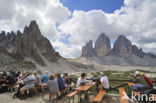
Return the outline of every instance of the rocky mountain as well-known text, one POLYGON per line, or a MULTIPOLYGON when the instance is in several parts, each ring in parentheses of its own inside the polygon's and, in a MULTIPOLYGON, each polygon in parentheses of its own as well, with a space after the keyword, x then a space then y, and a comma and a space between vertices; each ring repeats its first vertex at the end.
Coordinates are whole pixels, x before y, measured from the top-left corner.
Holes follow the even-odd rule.
POLYGON ((131 43, 125 36, 121 35, 120 35, 115 42, 113 47, 112 52, 113 54, 121 57, 127 57, 132 56, 132 44, 131 43))
POLYGON ((92 40, 90 40, 90 41, 86 43, 86 45, 82 47, 82 54, 80 55, 84 56, 91 57, 94 55, 93 44, 92 40))
POLYGON ((97 40, 96 40, 94 49, 95 51, 95 56, 102 57, 100 56, 105 56, 110 54, 111 50, 110 40, 109 37, 106 36, 105 33, 101 33, 97 40))
POLYGON ((52 61, 57 61, 57 59, 59 56, 59 54, 55 52, 55 51, 52 46, 49 40, 41 34, 40 30, 36 22, 37 21, 31 21, 30 25, 25 27, 24 30, 24 32, 22 33, 19 31, 18 30, 16 35, 13 31, 11 33, 7 33, 7 36, 3 30, 1 34, 0 35, 0 48, 4 50, 5 50, 11 54, 15 57, 19 59, 23 59, 28 58, 32 59, 38 64, 45 66, 46 64, 44 60, 44 58, 49 61, 54 62, 52 61))
POLYGON ((101 33, 99 37, 98 38, 95 43, 95 47, 93 47, 93 43, 92 41, 86 44, 82 49, 82 54, 86 53, 84 54, 86 55, 82 55, 82 57, 86 57, 89 60, 98 61, 102 64, 109 64, 119 65, 123 64, 128 65, 156 65, 156 55, 155 55, 151 53, 147 53, 143 52, 143 50, 138 48, 137 46, 133 45, 132 44, 130 40, 129 40, 123 35, 118 36, 118 37, 115 42, 113 47, 111 50, 110 41, 109 37, 105 35, 105 33, 101 33), (83 51, 89 51, 90 52, 85 52, 83 51), (85 46, 85 50, 84 49, 84 48, 85 46), (106 63, 103 63, 104 62, 106 63))

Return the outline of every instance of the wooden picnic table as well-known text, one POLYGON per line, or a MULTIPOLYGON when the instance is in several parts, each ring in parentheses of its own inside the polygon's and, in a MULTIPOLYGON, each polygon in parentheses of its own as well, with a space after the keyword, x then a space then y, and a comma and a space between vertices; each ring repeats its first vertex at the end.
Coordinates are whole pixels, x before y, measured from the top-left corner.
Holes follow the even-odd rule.
MULTIPOLYGON (((82 85, 77 88, 74 89, 80 94, 83 93, 87 93, 88 95, 88 90, 96 84, 94 83, 92 84, 88 84, 82 85), (80 92, 79 93, 79 91, 80 91, 80 92)), ((88 97, 86 100, 88 101, 88 97)), ((80 95, 79 94, 79 96, 80 96, 80 95)))

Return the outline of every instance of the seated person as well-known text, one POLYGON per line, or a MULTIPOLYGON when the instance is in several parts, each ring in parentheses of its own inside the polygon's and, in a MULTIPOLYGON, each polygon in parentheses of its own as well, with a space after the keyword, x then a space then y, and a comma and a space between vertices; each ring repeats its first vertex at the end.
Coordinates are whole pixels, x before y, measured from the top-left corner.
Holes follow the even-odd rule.
POLYGON ((59 91, 58 85, 57 78, 56 79, 54 75, 50 75, 50 79, 49 77, 50 80, 46 83, 48 84, 46 84, 50 91, 50 93, 58 93, 59 91))
POLYGON ((59 90, 64 90, 65 88, 65 84, 64 79, 59 75, 61 74, 57 74, 57 77, 59 90))
POLYGON ((77 86, 76 84, 77 88, 81 85, 85 85, 86 83, 86 75, 87 74, 83 73, 82 72, 81 77, 79 77, 77 81, 77 86))
POLYGON ((34 83, 34 79, 33 75, 28 74, 23 80, 24 84, 24 85, 20 90, 22 98, 23 100, 25 97, 24 92, 29 89, 33 88, 35 84, 34 83))
MULTIPOLYGON (((78 88, 79 86, 87 84, 86 83, 86 75, 87 74, 83 73, 82 72, 81 77, 78 78, 76 87, 78 88)), ((88 100, 87 92, 84 92, 86 100, 87 98, 88 100)), ((80 102, 82 102, 82 98, 81 97, 82 93, 80 93, 79 97, 80 95, 80 102)))
POLYGON ((21 71, 18 71, 15 76, 15 78, 17 78, 21 75, 21 71))
POLYGON ((108 77, 103 75, 105 74, 102 72, 100 73, 101 79, 100 78, 101 85, 101 89, 100 90, 110 89, 109 88, 109 84, 108 77))
POLYGON ((12 85, 16 83, 16 82, 14 74, 11 70, 10 73, 11 74, 6 77, 7 82, 6 80, 7 83, 5 84, 12 85))
POLYGON ((45 74, 42 78, 42 83, 44 83, 44 84, 48 82, 49 80, 49 72, 47 70, 45 74))
POLYGON ((142 71, 140 74, 149 84, 151 88, 153 88, 153 84, 151 79, 146 76, 142 71))
POLYGON ((5 84, 6 84, 7 80, 6 82, 7 75, 6 71, 3 71, 2 75, 1 73, 1 80, 4 80, 0 82, 0 85, 5 84))
POLYGON ((36 87, 40 86, 41 82, 41 77, 39 76, 37 71, 34 71, 33 75, 34 77, 34 82, 36 87))
POLYGON ((63 77, 64 78, 65 86, 65 87, 69 87, 71 84, 71 80, 72 79, 68 78, 68 74, 66 72, 63 77))
POLYGON ((133 82, 137 84, 135 85, 133 85, 131 86, 132 90, 137 90, 138 88, 145 87, 150 87, 149 83, 141 76, 139 71, 137 71, 134 73, 134 77, 133 82))

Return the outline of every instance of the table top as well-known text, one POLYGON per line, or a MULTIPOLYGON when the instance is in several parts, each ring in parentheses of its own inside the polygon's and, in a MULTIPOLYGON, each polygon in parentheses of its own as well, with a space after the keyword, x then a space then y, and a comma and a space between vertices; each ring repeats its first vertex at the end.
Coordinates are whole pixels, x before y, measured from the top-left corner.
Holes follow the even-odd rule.
POLYGON ((80 87, 76 88, 76 90, 81 91, 86 91, 90 89, 93 85, 84 85, 82 86, 78 86, 80 87))
POLYGON ((45 84, 40 84, 40 86, 45 87, 47 85, 45 84))

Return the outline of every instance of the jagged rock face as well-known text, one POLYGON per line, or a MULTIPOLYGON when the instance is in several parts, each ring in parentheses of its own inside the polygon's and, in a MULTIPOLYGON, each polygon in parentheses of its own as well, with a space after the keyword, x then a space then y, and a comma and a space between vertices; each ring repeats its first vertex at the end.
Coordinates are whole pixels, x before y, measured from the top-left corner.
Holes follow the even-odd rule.
POLYGON ((151 53, 145 53, 145 55, 147 55, 152 58, 156 58, 156 55, 151 53))
POLYGON ((113 54, 121 57, 127 57, 132 56, 132 44, 131 43, 125 36, 121 35, 117 38, 117 39, 114 44, 113 51, 112 49, 113 54))
POLYGON ((142 58, 143 58, 144 54, 145 53, 141 50, 143 49, 138 49, 137 46, 133 45, 132 48, 132 52, 133 54, 142 58))
POLYGON ((86 45, 82 47, 82 56, 91 57, 94 55, 93 44, 92 40, 90 40, 90 41, 86 43, 86 45))
POLYGON ((101 33, 97 40, 96 41, 94 51, 95 49, 95 56, 101 57, 104 56, 109 55, 111 50, 110 40, 109 37, 106 36, 105 33, 101 33))
POLYGON ((58 54, 56 55, 55 51, 52 46, 49 40, 42 36, 42 35, 36 22, 37 21, 31 21, 30 25, 27 28, 27 25, 24 29, 24 32, 22 33, 19 31, 17 31, 17 35, 13 32, 7 34, 7 37, 3 31, 0 35, 0 48, 2 48, 4 49, 18 58, 23 59, 27 57, 34 59, 35 62, 41 65, 45 66, 46 64, 44 60, 45 59, 47 59, 49 61, 55 61, 57 60, 58 54))

